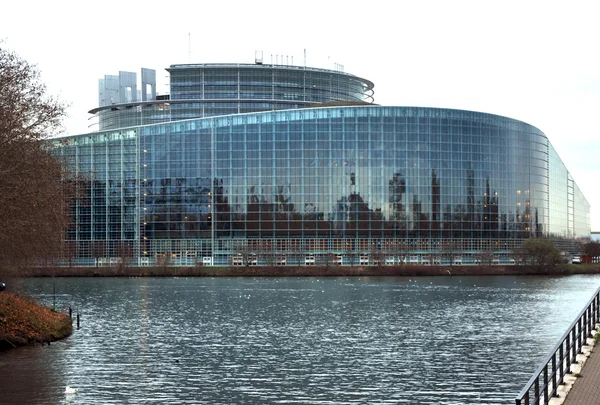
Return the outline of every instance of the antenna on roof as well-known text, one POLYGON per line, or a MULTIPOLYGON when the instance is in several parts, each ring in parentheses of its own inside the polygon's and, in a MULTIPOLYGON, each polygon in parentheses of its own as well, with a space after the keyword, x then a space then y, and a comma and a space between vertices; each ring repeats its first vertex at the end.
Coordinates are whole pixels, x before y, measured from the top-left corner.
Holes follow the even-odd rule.
POLYGON ((256 50, 255 53, 255 64, 262 65, 263 63, 263 51, 256 50))

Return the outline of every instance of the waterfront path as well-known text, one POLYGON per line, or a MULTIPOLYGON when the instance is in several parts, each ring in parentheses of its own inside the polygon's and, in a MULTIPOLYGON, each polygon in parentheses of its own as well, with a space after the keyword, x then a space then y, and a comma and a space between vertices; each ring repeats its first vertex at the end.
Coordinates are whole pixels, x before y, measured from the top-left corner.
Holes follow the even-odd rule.
POLYGON ((589 405, 600 404, 600 346, 597 346, 593 352, 589 356, 582 368, 580 375, 575 381, 564 402, 563 405, 589 405))

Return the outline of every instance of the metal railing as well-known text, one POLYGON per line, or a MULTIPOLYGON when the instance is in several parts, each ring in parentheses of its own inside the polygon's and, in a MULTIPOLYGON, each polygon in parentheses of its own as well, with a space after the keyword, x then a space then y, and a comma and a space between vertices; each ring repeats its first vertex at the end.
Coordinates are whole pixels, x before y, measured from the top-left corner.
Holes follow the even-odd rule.
POLYGON ((581 353, 588 337, 591 337, 596 325, 600 320, 600 287, 572 324, 542 363, 522 390, 515 399, 517 405, 535 405, 548 404, 550 398, 558 396, 558 387, 564 383, 565 374, 570 373, 570 366, 576 362, 576 356, 581 353))

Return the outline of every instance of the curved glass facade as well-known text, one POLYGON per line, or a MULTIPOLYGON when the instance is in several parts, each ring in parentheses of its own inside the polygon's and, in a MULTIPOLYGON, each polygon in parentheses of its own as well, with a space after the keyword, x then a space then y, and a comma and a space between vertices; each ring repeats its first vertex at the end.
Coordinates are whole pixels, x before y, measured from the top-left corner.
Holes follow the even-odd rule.
POLYGON ((76 224, 69 236, 80 258, 98 257, 97 248, 107 257, 117 256, 124 243, 141 264, 151 264, 167 256, 177 264, 187 264, 203 256, 215 264, 230 264, 238 256, 264 263, 311 264, 334 257, 345 263, 371 263, 384 257, 396 262, 400 257, 425 262, 445 251, 464 262, 475 261, 481 253, 504 257, 530 237, 576 238, 590 236, 588 204, 544 134, 535 127, 512 119, 483 113, 432 108, 356 106, 288 110, 194 119, 63 138, 55 142, 58 151, 72 163, 78 174, 90 179, 80 185, 87 200, 76 205, 76 224))
POLYGON ((95 113, 98 119, 98 125, 100 130, 111 130, 111 129, 153 124, 171 121, 171 103, 167 100, 165 101, 156 101, 140 103, 135 103, 99 108, 95 113))
MULTIPOLYGON (((248 109, 255 105, 255 109, 248 111, 217 110, 198 116, 197 112, 193 117, 202 117, 235 113, 265 111, 264 105, 272 105, 268 110, 280 109, 275 107, 278 103, 286 105, 291 102, 298 107, 308 106, 331 101, 373 101, 373 83, 369 81, 343 72, 323 69, 281 65, 241 64, 183 64, 169 67, 171 95, 171 100, 193 100, 200 104, 210 103, 221 104, 241 102, 248 109)), ((174 113, 175 118, 191 118, 185 115, 179 116, 174 113)))

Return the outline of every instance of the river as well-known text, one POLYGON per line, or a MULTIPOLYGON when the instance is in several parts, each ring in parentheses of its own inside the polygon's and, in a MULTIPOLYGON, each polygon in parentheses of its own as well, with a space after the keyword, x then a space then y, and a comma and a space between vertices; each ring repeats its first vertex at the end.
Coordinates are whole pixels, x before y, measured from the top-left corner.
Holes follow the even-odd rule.
POLYGON ((514 404, 514 398, 600 284, 600 275, 557 277, 509 276, 472 277, 290 278, 62 278, 24 279, 16 287, 46 305, 65 312, 70 305, 80 315, 81 325, 69 339, 46 346, 32 346, 0 353, 0 404, 362 404, 366 403, 415 404, 514 404))

